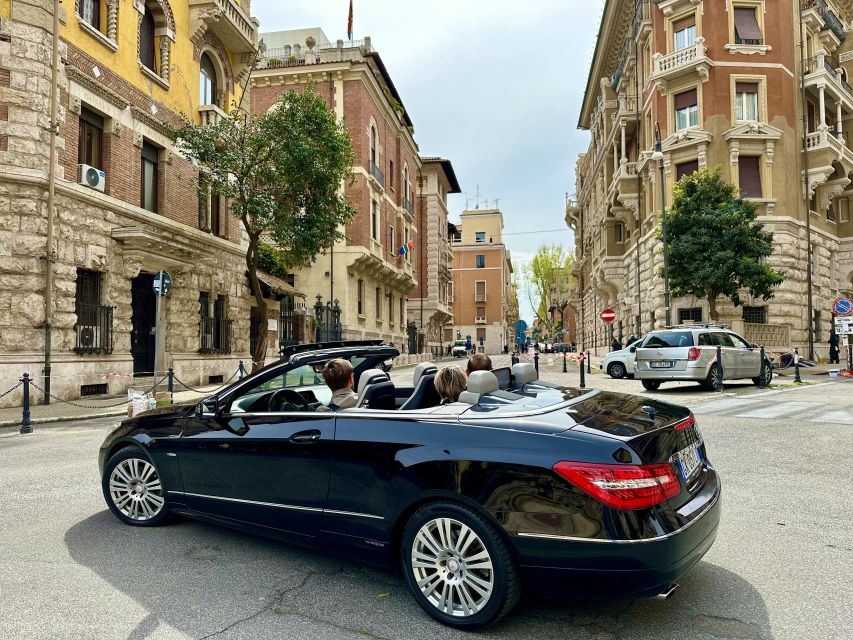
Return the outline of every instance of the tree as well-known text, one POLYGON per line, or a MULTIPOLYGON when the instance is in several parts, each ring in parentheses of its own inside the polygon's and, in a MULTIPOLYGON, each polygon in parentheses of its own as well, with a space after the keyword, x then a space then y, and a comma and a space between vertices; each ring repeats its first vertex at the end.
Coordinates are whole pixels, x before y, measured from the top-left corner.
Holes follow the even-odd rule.
POLYGON ((672 208, 665 214, 668 234, 668 250, 670 290, 673 297, 692 295, 708 300, 710 320, 719 321, 716 303, 718 296, 726 296, 736 307, 741 304, 741 292, 748 291, 750 296, 767 300, 773 297, 773 289, 784 281, 784 274, 771 268, 765 261, 772 253, 773 235, 756 222, 756 205, 740 197, 737 188, 721 179, 719 167, 713 171, 703 169, 681 179, 675 184, 672 208))
POLYGON ((514 327, 516 323, 520 318, 520 314, 518 296, 518 290, 516 278, 513 274, 511 278, 509 294, 508 295, 505 316, 505 320, 507 325, 508 331, 514 331, 514 327))
MULTIPOLYGON (((184 155, 200 167, 198 191, 206 197, 207 190, 228 200, 232 214, 239 219, 248 238, 246 263, 249 286, 262 318, 266 318, 267 308, 257 275, 263 242, 268 242, 276 249, 280 263, 289 269, 305 265, 345 236, 338 229, 351 220, 355 212, 343 193, 342 184, 350 179, 354 157, 351 141, 343 123, 337 121, 333 112, 310 84, 305 91, 287 90, 269 111, 253 117, 238 107, 217 122, 200 126, 189 122, 174 134, 175 142, 184 155)), ((259 340, 252 356, 254 370, 262 366, 266 356, 267 340, 259 340)))
POLYGON ((554 327, 548 310, 554 302, 566 303, 569 293, 574 286, 574 279, 569 272, 573 261, 573 253, 558 245, 542 245, 529 263, 523 266, 521 270, 527 291, 528 299, 536 317, 540 322, 547 335, 552 335, 554 327))

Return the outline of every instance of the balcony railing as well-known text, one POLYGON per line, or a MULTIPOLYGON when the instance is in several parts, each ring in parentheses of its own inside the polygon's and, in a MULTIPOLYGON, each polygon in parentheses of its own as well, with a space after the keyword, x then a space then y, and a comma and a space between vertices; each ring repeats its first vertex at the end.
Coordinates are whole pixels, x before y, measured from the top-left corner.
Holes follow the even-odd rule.
POLYGON ((696 38, 695 44, 667 55, 655 54, 653 72, 652 76, 655 77, 667 76, 688 68, 692 66, 698 66, 707 60, 706 51, 708 50, 704 40, 701 36, 696 38))
POLYGON ((222 318, 210 317, 202 317, 200 320, 200 344, 199 353, 216 354, 231 354, 233 321, 222 318))
POLYGON ((485 302, 487 298, 486 293, 475 293, 475 302, 485 302))
POLYGON ((831 58, 825 52, 821 51, 817 55, 805 60, 805 74, 810 75, 823 70, 841 85, 847 93, 853 96, 853 87, 842 77, 842 72, 831 58))
POLYGON ((403 208, 412 216, 414 216, 414 207, 412 202, 406 197, 404 197, 403 202, 403 208))
POLYGON ((481 317, 477 316, 479 317, 475 317, 475 324, 486 324, 487 322, 486 318, 485 317, 481 317))
POLYGON ((218 106, 211 104, 205 104, 198 107, 201 118, 201 124, 203 125, 214 124, 223 119, 228 117, 226 112, 218 106))
POLYGON ((384 178, 384 174, 375 162, 371 160, 369 163, 369 172, 372 177, 377 181, 380 186, 384 189, 385 183, 384 178))
POLYGON ((78 304, 76 308, 77 320, 75 327, 75 343, 74 352, 79 353, 89 353, 110 354, 113 350, 113 324, 114 306, 78 304))
POLYGON ((228 49, 234 52, 250 52, 255 49, 257 41, 257 29, 256 25, 235 0, 189 0, 190 12, 190 34, 196 31, 201 27, 207 28, 214 32, 228 49))
POLYGON ((825 0, 803 0, 800 8, 804 11, 811 9, 815 10, 823 21, 826 27, 832 31, 841 41, 845 41, 846 31, 842 22, 832 9, 828 6, 825 0))

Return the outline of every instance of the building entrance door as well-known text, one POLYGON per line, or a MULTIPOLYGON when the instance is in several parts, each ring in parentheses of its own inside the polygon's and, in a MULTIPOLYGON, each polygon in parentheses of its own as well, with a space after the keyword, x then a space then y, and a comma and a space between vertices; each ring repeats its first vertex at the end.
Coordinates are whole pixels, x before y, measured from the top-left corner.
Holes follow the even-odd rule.
POLYGON ((133 366, 134 376, 147 377, 153 375, 156 344, 155 339, 156 297, 153 291, 154 274, 142 273, 132 280, 131 300, 132 312, 131 351, 133 359, 133 366))

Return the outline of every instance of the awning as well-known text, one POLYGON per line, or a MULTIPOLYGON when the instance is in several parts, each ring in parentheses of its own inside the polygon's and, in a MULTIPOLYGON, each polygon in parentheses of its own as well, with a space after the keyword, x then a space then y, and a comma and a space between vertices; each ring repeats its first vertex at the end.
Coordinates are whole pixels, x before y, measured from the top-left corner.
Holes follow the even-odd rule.
POLYGON ((282 279, 264 272, 258 270, 257 275, 265 296, 273 297, 287 295, 304 298, 306 295, 282 279))
POLYGON ((755 8, 734 8, 734 16, 735 28, 740 39, 745 41, 754 40, 761 41, 763 36, 757 21, 755 8))

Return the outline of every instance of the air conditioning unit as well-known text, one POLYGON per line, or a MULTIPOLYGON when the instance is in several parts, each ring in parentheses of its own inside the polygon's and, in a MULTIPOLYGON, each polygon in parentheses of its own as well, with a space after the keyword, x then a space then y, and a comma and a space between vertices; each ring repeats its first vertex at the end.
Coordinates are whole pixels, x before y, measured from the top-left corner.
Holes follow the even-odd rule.
POLYGON ((103 192, 105 188, 105 172, 101 170, 86 164, 78 164, 77 179, 78 184, 103 192))
POLYGON ((77 339, 77 343, 81 348, 94 349, 100 347, 100 327, 92 325, 76 325, 77 339))

